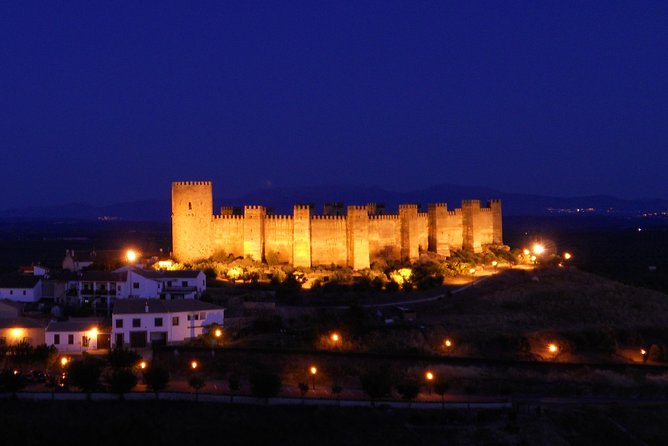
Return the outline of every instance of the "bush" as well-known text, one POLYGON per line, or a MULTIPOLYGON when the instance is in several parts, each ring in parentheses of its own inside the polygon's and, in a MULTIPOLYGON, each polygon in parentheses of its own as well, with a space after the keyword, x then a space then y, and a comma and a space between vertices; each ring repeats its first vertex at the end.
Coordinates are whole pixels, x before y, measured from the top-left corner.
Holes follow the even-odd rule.
POLYGON ((99 386, 100 378, 102 372, 103 364, 99 359, 87 355, 81 360, 70 362, 69 369, 69 379, 72 385, 79 388, 84 392, 89 393, 94 391, 99 386))
POLYGON ((250 385, 252 394, 257 397, 268 398, 276 396, 280 391, 282 384, 280 376, 276 373, 269 371, 256 371, 250 375, 250 385))
POLYGON ((124 394, 132 390, 137 385, 137 378, 131 370, 127 369, 114 369, 106 378, 107 383, 111 392, 116 393, 122 396, 124 394))
POLYGON ((360 383, 364 392, 373 400, 389 396, 391 392, 392 385, 391 384, 391 379, 387 370, 377 369, 379 370, 371 370, 364 373, 360 376, 360 383))
POLYGON ((170 379, 170 375, 168 370, 164 367, 158 364, 152 363, 145 371, 143 375, 145 383, 149 389, 157 394, 159 392, 167 388, 170 379))

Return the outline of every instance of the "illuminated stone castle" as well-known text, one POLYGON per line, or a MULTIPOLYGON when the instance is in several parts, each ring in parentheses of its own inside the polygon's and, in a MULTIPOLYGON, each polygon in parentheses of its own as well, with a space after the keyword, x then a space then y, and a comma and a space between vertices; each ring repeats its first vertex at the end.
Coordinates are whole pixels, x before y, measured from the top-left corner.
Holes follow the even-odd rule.
POLYGON ((213 213, 212 183, 208 181, 190 181, 172 183, 172 229, 174 257, 181 262, 191 262, 209 257, 216 252, 221 251, 239 256, 248 256, 259 261, 269 258, 298 267, 307 267, 332 264, 360 269, 368 268, 375 259, 416 259, 420 253, 428 251, 448 257, 451 249, 466 249, 479 253, 485 245, 502 245, 502 214, 500 200, 491 200, 487 207, 480 207, 480 200, 464 200, 460 208, 449 210, 445 203, 429 204, 427 212, 420 212, 415 204, 400 205, 398 214, 384 214, 382 206, 375 204, 359 206, 326 205, 324 215, 315 215, 311 205, 294 205, 293 215, 270 215, 264 206, 244 206, 242 214, 229 207, 223 207, 219 216, 213 213))

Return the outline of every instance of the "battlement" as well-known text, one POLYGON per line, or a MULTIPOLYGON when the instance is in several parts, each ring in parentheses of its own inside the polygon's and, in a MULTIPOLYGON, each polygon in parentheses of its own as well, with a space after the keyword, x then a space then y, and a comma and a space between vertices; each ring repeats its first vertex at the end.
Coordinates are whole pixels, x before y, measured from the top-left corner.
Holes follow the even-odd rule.
POLYGON ((295 204, 293 207, 294 210, 298 210, 302 211, 306 210, 310 211, 313 209, 313 205, 309 204, 295 204))
POLYGON ((178 186, 210 186, 212 185, 212 181, 176 181, 171 183, 173 187, 178 186))
POLYGON ((418 204, 400 204, 399 206, 399 210, 417 210, 418 208, 418 204))
POLYGON ((480 206, 480 200, 475 199, 472 199, 468 200, 462 200, 462 206, 474 206, 472 207, 480 206))
POLYGON ((501 204, 501 200, 499 199, 491 199, 489 200, 488 201, 488 205, 495 204, 501 204))
POLYGON ((293 219, 293 216, 291 215, 282 215, 270 214, 272 215, 267 215, 266 214, 265 219, 272 220, 282 220, 293 219))
POLYGON ((342 220, 340 221, 346 220, 347 217, 344 215, 314 215, 310 217, 314 220, 342 220))
POLYGON ((377 215, 371 215, 368 217, 372 220, 397 220, 399 219, 399 215, 395 214, 381 214, 377 215))
POLYGON ((240 220, 244 219, 244 215, 232 214, 221 214, 219 215, 213 215, 214 220, 240 220))
POLYGON ((447 213, 447 215, 452 216, 461 215, 462 211, 461 208, 457 208, 453 210, 449 210, 447 213))
POLYGON ((443 208, 447 209, 447 203, 430 203, 432 204, 428 204, 428 209, 435 208, 433 209, 439 208, 443 208))
POLYGON ((491 212, 491 208, 487 207, 483 207, 479 209, 481 210, 479 211, 484 212, 491 212))
POLYGON ((244 208, 244 210, 265 210, 265 207, 260 205, 245 205, 244 208))
POLYGON ((367 206, 365 205, 349 205, 347 208, 348 212, 353 211, 362 211, 366 212, 367 210, 367 206))
POLYGON ((428 213, 424 212, 418 212, 418 217, 427 217, 428 215, 428 213))

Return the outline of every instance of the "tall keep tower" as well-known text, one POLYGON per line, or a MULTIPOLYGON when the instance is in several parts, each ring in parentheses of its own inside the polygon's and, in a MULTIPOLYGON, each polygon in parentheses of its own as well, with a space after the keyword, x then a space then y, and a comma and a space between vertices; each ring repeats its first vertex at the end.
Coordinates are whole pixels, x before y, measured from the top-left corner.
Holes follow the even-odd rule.
POLYGON ((189 181, 185 182, 172 182, 172 235, 173 255, 179 262, 190 262, 209 257, 214 253, 211 245, 213 210, 212 187, 211 181, 189 181))

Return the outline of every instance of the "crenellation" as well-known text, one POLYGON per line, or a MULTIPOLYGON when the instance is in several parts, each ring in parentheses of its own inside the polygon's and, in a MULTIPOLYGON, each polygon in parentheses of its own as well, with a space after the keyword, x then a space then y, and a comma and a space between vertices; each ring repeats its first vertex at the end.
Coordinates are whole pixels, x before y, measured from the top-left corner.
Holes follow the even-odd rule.
POLYGON ((174 256, 179 261, 190 262, 210 257, 215 252, 222 251, 235 255, 249 256, 258 261, 268 259, 303 267, 332 264, 351 267, 356 270, 368 268, 370 263, 381 258, 415 260, 422 252, 429 251, 447 257, 453 249, 467 249, 479 253, 484 245, 502 245, 502 216, 501 201, 497 199, 487 200, 487 207, 481 207, 480 200, 463 200, 461 208, 449 209, 446 203, 432 203, 427 206, 427 212, 420 212, 419 204, 409 203, 399 205, 398 213, 388 214, 384 212, 384 205, 377 203, 344 207, 342 203, 327 203, 324 215, 314 215, 314 204, 295 204, 292 215, 274 215, 270 209, 260 205, 248 205, 241 207, 223 206, 219 215, 213 215, 212 181, 177 181, 172 183, 172 231, 174 256))

